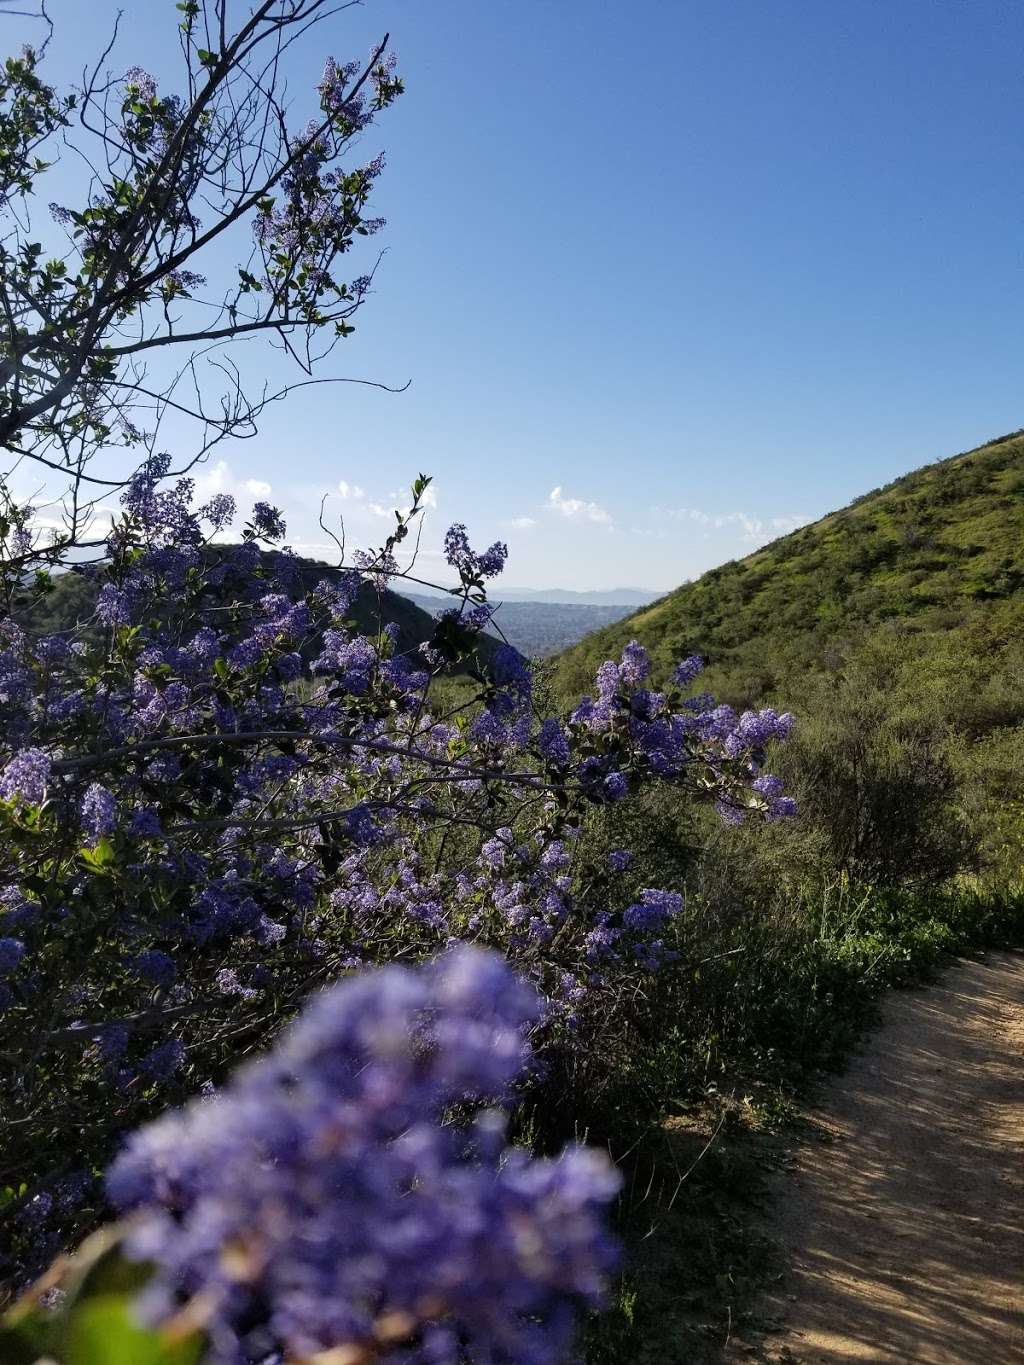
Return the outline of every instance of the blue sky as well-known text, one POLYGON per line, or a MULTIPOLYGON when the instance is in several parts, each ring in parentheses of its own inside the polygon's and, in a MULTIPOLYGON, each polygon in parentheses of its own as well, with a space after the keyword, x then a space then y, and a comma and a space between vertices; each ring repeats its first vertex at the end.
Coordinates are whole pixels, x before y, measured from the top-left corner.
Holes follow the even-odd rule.
MULTIPOLYGON (((389 29, 409 90, 365 140, 359 156, 388 151, 375 209, 388 218, 376 288, 330 372, 412 386, 401 397, 343 385, 309 390, 267 416, 258 440, 220 450, 203 487, 271 489, 298 544, 314 546, 320 493, 330 491, 354 541, 373 541, 398 491, 421 469, 435 475, 437 494, 421 563, 431 569, 447 522, 466 521, 474 541, 509 540, 508 581, 529 586, 667 588, 918 466, 1024 424, 1020 306, 1024 244, 1020 69, 1024 8, 1015 0, 632 0, 368 0, 315 33, 288 73, 303 122, 324 55, 361 56, 389 29)), ((131 0, 113 65, 144 64, 172 83, 173 0, 131 0)), ((49 78, 68 77, 94 48, 115 6, 104 0, 50 0, 58 28, 49 78)), ((33 30, 27 20, 3 19, 16 43, 33 30)))

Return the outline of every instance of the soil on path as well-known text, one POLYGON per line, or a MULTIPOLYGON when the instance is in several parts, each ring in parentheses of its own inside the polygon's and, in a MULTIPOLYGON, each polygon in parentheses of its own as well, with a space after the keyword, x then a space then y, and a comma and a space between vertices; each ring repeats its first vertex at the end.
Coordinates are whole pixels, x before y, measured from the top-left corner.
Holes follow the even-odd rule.
POLYGON ((882 1025, 811 1118, 817 1140, 806 1143, 779 1189, 773 1231, 779 1238, 793 1271, 767 1309, 784 1327, 766 1340, 764 1360, 801 1362, 912 1362, 916 1365, 996 1365, 1024 1361, 1024 955, 1004 953, 958 964, 926 991, 892 993, 884 1003, 882 1025))

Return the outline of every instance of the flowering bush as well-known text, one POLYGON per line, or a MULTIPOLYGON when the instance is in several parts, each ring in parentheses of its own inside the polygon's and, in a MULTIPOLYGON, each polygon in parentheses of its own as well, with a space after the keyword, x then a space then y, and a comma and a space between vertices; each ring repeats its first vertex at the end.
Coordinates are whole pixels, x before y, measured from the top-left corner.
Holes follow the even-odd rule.
POLYGON ((600 1215, 619 1185, 615 1170, 602 1154, 569 1148, 558 1160, 540 1161, 504 1146, 504 1120, 494 1108, 481 1110, 469 1128, 439 1122, 451 1105, 504 1099, 529 1055, 523 1031, 536 1018, 538 1002, 499 958, 461 948, 415 973, 394 966, 334 988, 314 1001, 269 1057, 244 1070, 224 1095, 164 1118, 135 1136, 113 1166, 107 1185, 118 1207, 143 1210, 130 1233, 128 1253, 158 1266, 146 1295, 146 1310, 156 1320, 169 1317, 194 1294, 206 1295, 213 1306, 214 1361, 258 1358, 281 1343, 299 1357, 344 1345, 404 1361, 506 1360, 517 1365, 563 1360, 572 1324, 571 1299, 594 1302, 613 1258, 600 1215))
MULTIPOLYGON (((570 1349, 576 1306, 597 1304, 616 1255, 602 1217, 620 1182, 608 1157, 576 1146, 547 1161, 507 1146, 500 1108, 531 1055, 525 1034, 539 1014, 539 1002, 498 956, 462 947, 415 971, 393 966, 334 987, 314 999, 269 1055, 243 1069, 221 1094, 202 1097, 135 1134, 108 1174, 113 1203, 132 1214, 119 1241, 122 1257, 151 1267, 133 1312, 167 1343, 170 1323, 180 1339, 203 1338, 202 1359, 212 1365, 304 1359, 446 1365, 485 1360, 499 1365, 557 1365, 570 1349), (474 1110, 471 1122, 446 1121, 453 1108, 474 1110)), ((73 1298, 63 1311, 35 1323, 39 1334, 66 1343, 84 1306, 73 1298)), ((127 1360, 114 1332, 105 1349, 127 1360)))
MULTIPOLYGON (((227 1067, 239 1051, 263 1040, 311 988, 356 966, 427 955, 457 939, 499 948, 551 1002, 544 1030, 561 1048, 586 1047, 589 1021, 606 1017, 625 990, 672 956, 664 931, 681 903, 673 892, 632 886, 623 857, 584 877, 573 857, 586 810, 624 800, 646 783, 669 783, 739 819, 745 811, 786 814, 787 800, 759 772, 765 743, 788 733, 789 717, 766 712, 741 716, 678 689, 651 690, 640 647, 601 667, 595 692, 566 717, 534 715, 532 674, 524 658, 503 645, 484 668, 473 650, 488 616, 481 580, 502 567, 504 546, 476 554, 459 526, 448 534, 448 557, 463 581, 457 603, 420 650, 402 653, 388 624, 369 636, 355 629, 349 615, 363 583, 380 586, 398 571, 394 553, 420 511, 428 480, 416 481, 411 507, 385 545, 305 591, 293 556, 260 553, 283 529, 277 511, 258 504, 237 545, 216 544, 234 515, 226 499, 195 509, 189 480, 165 485, 166 459, 156 457, 129 482, 98 573, 95 617, 81 630, 33 638, 10 614, 1 621, 0 690, 5 750, 0 767, 3 1040, 13 1118, 5 1178, 36 1261, 56 1248, 79 1200, 87 1222, 96 1192, 91 1175, 126 1129, 227 1067), (440 714, 431 703, 431 683, 461 659, 477 674, 474 704, 440 714), (80 1161, 66 1170, 70 1132, 80 1161)), ((7 598, 13 602, 23 583, 20 565, 8 571, 7 598)))
MULTIPOLYGON (((735 712, 689 691, 702 662, 689 658, 657 689, 637 643, 600 667, 592 693, 567 714, 546 714, 526 659, 483 636, 492 619, 486 584, 504 569, 506 545, 475 549, 463 524, 449 528, 444 552, 461 585, 424 644, 411 649, 387 614, 386 587, 412 571, 398 560, 423 508, 429 480, 421 475, 388 540, 310 581, 308 566, 286 551, 281 512, 261 501, 239 532, 229 496, 197 506, 187 470, 225 436, 251 434, 270 393, 246 400, 237 369, 225 358, 208 367, 228 392, 204 397, 198 357, 240 336, 276 335, 305 373, 351 326, 371 277, 339 278, 341 257, 381 225, 365 211, 384 161, 342 165, 356 138, 402 91, 384 39, 365 64, 327 62, 317 89, 319 114, 294 134, 278 83, 280 57, 331 8, 328 0, 261 0, 232 36, 224 0, 178 4, 186 95, 163 94, 147 71, 88 76, 75 98, 57 96, 38 76, 40 54, 27 50, 0 73, 0 208, 11 228, 0 256, 0 441, 43 469, 63 527, 44 540, 37 513, 0 479, 0 1025, 6 1128, 0 1175, 0 1281, 17 1284, 108 1211, 99 1175, 130 1130, 226 1075, 242 1055, 265 1045, 311 991, 361 967, 418 962, 461 943, 495 948, 545 1002, 532 1039, 549 1079, 587 1055, 675 955, 671 928, 683 904, 676 888, 642 885, 622 848, 592 867, 580 853, 587 819, 658 785, 715 805, 726 820, 788 815, 792 804, 764 766, 766 745, 788 734, 788 715, 735 712), (49 205, 58 255, 29 240, 43 145, 68 136, 75 107, 106 168, 78 206, 49 205), (74 628, 41 631, 38 612, 60 568, 89 579, 88 609, 74 628), (205 294, 204 251, 243 224, 246 249, 221 290, 205 294), (157 436, 166 411, 199 423, 199 446, 175 472, 157 436), (94 477, 92 457, 117 445, 134 453, 122 481, 94 477), (162 385, 142 360, 182 345, 199 349, 162 385), (456 669, 470 686, 446 706, 435 684, 456 669), (121 502, 107 534, 94 530, 115 489, 121 502), (196 396, 174 395, 184 375, 196 396)), ((149 1144, 179 1140, 182 1161, 214 1140, 201 1108, 138 1139, 111 1179, 117 1200, 145 1204, 160 1285, 215 1290, 217 1359, 247 1351, 253 1305, 274 1301, 272 1332, 294 1352, 378 1338, 381 1314, 420 1324, 431 1296, 415 1276, 417 1256, 445 1269, 459 1343, 439 1329, 401 1358, 448 1360, 470 1342, 483 1358, 545 1360, 564 1335, 560 1293, 592 1294, 596 1264, 562 1240, 600 1195, 587 1166, 493 1163, 498 1139, 485 1123, 472 1138, 483 1164, 467 1175, 450 1131, 399 1140, 387 1060, 364 1038, 384 1109, 351 1137, 407 1186, 405 1202, 366 1187, 365 1234, 380 1254, 374 1266, 338 1260, 336 1210, 323 1205, 318 1262, 280 1202, 307 1200, 305 1228, 344 1172, 327 1150, 338 1132, 326 1095, 306 1064, 272 1102, 274 1062, 241 1079, 215 1121, 243 1125, 221 1179, 180 1188, 177 1233, 157 1218, 138 1165, 149 1144), (476 1230, 444 1216, 453 1181, 502 1246, 523 1227, 568 1278, 518 1269, 499 1287, 476 1230), (263 1244, 228 1287, 223 1256, 240 1241, 263 1244), (566 1217, 545 1228, 534 1206, 541 1190, 566 1217), (506 1324, 479 1316, 484 1300, 509 1306, 506 1324), (403 1217, 418 1208, 417 1237, 402 1251, 403 1217), (248 1122, 258 1092, 267 1127, 248 1122)), ((424 1009, 464 971, 495 986, 508 975, 456 954, 430 976, 388 976, 365 988, 375 1008, 424 1009)), ((414 1093, 426 1109, 498 1092, 470 1067, 458 1092, 432 1071, 414 1093)), ((319 1026, 307 1022, 283 1047, 305 1047, 319 1026)))

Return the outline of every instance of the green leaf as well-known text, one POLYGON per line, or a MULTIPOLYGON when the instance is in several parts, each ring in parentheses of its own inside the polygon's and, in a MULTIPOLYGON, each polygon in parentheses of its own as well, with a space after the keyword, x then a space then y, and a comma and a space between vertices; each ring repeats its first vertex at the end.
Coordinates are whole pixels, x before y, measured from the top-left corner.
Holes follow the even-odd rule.
POLYGON ((115 850, 109 839, 103 836, 93 849, 84 848, 80 850, 80 856, 87 866, 95 870, 106 868, 115 862, 116 858, 115 850))
POLYGON ((119 1295, 108 1295, 85 1299, 77 1304, 69 1316, 63 1336, 61 1365, 197 1365, 203 1345, 202 1339, 196 1332, 175 1340, 168 1340, 166 1334, 141 1327, 133 1315, 130 1298, 119 1295))
POLYGON ((216 65, 218 59, 217 54, 205 49, 199 48, 197 51, 197 55, 200 61, 204 66, 209 67, 216 65))
POLYGON ((34 1365, 45 1356, 52 1334, 52 1316, 38 1309, 27 1313, 19 1311, 16 1321, 12 1322, 10 1314, 0 1321, 0 1359, 7 1365, 34 1365))

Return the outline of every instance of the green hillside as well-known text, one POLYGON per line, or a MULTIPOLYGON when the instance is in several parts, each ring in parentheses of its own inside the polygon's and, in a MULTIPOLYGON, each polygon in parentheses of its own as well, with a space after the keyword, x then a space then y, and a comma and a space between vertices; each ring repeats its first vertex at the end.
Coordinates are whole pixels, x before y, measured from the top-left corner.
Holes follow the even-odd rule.
POLYGON ((560 692, 586 690, 597 664, 635 637, 650 648, 660 674, 677 658, 696 652, 709 660, 708 684, 737 704, 774 696, 780 688, 829 667, 867 632, 912 635, 937 644, 952 631, 975 653, 999 650, 1021 637, 1024 609, 1024 433, 1017 432, 918 470, 740 560, 727 563, 617 623, 593 634, 559 656, 557 678, 560 692))

